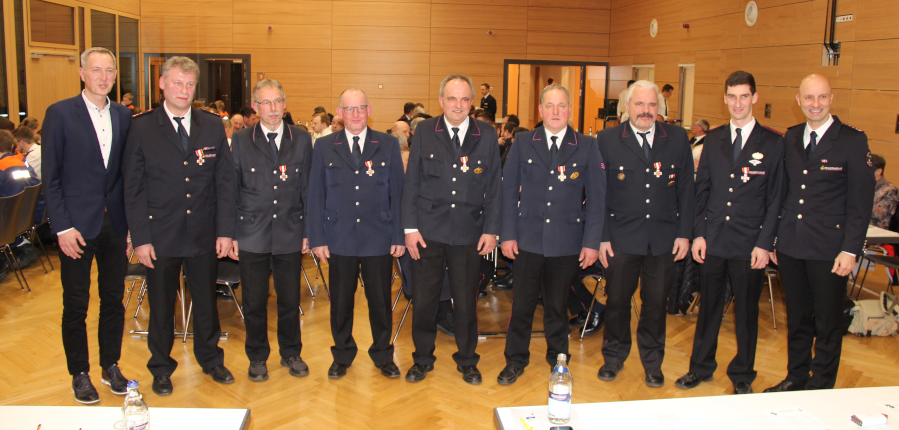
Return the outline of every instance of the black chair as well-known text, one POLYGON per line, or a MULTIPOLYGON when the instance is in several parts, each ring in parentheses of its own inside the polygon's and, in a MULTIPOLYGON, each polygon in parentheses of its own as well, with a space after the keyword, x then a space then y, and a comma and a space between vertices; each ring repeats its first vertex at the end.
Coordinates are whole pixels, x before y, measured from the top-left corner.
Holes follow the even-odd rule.
MULTIPOLYGON (((34 223, 34 219, 41 192, 42 184, 38 184, 25 187, 23 199, 16 222, 17 236, 30 236, 34 223)), ((38 253, 38 258, 46 274, 48 273, 44 264, 38 253)))
MULTIPOLYGON (((128 290, 128 295, 124 306, 127 310, 136 282, 139 281, 143 281, 140 287, 138 311, 140 307, 146 287, 146 276, 147 274, 146 267, 139 263, 133 263, 134 250, 133 249, 129 257, 129 263, 127 269, 126 268, 125 282, 132 282, 128 290)), ((137 317, 137 309, 134 316, 137 317)))
MULTIPOLYGON (((228 289, 235 304, 243 322, 245 320, 241 306, 238 302, 232 287, 240 282, 240 277, 239 266, 236 262, 218 262, 216 284, 225 285, 228 289)), ((188 307, 186 319, 184 323, 183 338, 183 343, 186 343, 187 336, 191 334, 187 329, 190 323, 192 311, 192 299, 188 307)), ((226 337, 228 333, 221 333, 221 337, 226 337)))
POLYGON ((20 276, 21 269, 19 267, 15 257, 12 252, 11 244, 15 243, 17 237, 18 217, 25 193, 24 191, 13 196, 0 198, 0 216, 5 222, 0 223, 0 249, 6 258, 10 268, 14 273, 23 291, 27 287, 29 292, 31 291, 23 274, 20 276))
MULTIPOLYGON (((875 265, 880 264, 888 268, 899 270, 899 257, 892 257, 884 255, 873 255, 867 254, 863 257, 868 263, 866 266, 866 271, 862 278, 861 284, 859 284, 859 290, 856 294, 855 300, 858 300, 866 279, 868 272, 871 271, 871 264, 875 265)), ((892 295, 893 289, 892 280, 889 280, 888 285, 888 290, 892 295)), ((849 296, 851 297, 854 286, 854 284, 850 287, 849 296)))
POLYGON ((38 257, 41 258, 40 253, 42 251, 47 260, 51 268, 51 272, 55 270, 54 266, 53 266, 48 254, 46 251, 42 242, 36 231, 39 228, 45 225, 49 224, 49 219, 48 215, 49 211, 49 206, 45 205, 41 221, 33 225, 30 231, 30 239, 33 244, 37 243, 36 244, 40 247, 35 247, 35 250, 38 251, 38 257))

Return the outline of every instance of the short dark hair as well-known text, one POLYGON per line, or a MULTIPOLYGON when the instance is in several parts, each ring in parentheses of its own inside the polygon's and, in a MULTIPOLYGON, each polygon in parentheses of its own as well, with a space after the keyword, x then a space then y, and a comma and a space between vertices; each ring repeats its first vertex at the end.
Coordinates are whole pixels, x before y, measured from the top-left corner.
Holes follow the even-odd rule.
POLYGON ((884 170, 885 168, 886 162, 885 158, 877 154, 871 154, 871 158, 874 165, 875 170, 878 169, 884 170))
POLYGON ((11 153, 15 144, 15 139, 9 131, 5 130, 0 130, 0 153, 11 153))
POLYGON ((520 125, 520 121, 517 115, 511 114, 507 116, 506 122, 509 123, 513 123, 517 126, 518 125, 520 125))
POLYGON ((13 131, 16 127, 8 118, 4 117, 0 117, 0 130, 13 131))
POLYGON ((34 130, 26 126, 21 126, 16 128, 12 133, 16 141, 22 140, 29 144, 34 143, 34 130))
POLYGON ((412 110, 414 110, 416 106, 414 102, 406 102, 404 105, 403 110, 404 108, 404 114, 408 114, 412 112, 412 110))
POLYGON ((503 124, 502 129, 503 130, 512 133, 515 128, 518 128, 518 124, 516 124, 508 121, 503 124))
POLYGON ((491 88, 490 84, 486 83, 482 83, 481 86, 485 86, 489 91, 491 88))
POLYGON ((478 119, 482 119, 483 121, 492 123, 495 119, 493 114, 492 113, 485 110, 481 110, 477 112, 476 118, 478 119))
POLYGON ((513 136, 521 132, 525 132, 529 131, 529 129, 522 127, 517 127, 512 130, 512 134, 513 136))
POLYGON ((21 122, 20 126, 25 126, 30 128, 33 130, 37 130, 39 126, 39 121, 35 118, 31 117, 27 117, 21 122))
POLYGON ((729 87, 733 87, 744 84, 749 85, 751 93, 754 94, 756 93, 756 84, 753 75, 747 72, 743 71, 735 71, 729 75, 725 83, 725 94, 729 87))
POLYGON ((628 88, 637 81, 633 79, 632 79, 627 82, 627 86, 628 88))
POLYGON ((552 84, 554 81, 554 79, 552 78, 548 78, 547 82, 548 84, 552 84))
POLYGON ((674 89, 674 87, 673 86, 669 84, 665 84, 662 88, 661 92, 664 92, 669 91, 674 89))
POLYGON ((253 108, 246 106, 245 106, 240 109, 239 114, 245 118, 248 118, 252 115, 257 113, 253 108))
POLYGON ((322 106, 316 106, 318 107, 314 108, 314 114, 322 113, 326 113, 326 111, 324 107, 322 106))

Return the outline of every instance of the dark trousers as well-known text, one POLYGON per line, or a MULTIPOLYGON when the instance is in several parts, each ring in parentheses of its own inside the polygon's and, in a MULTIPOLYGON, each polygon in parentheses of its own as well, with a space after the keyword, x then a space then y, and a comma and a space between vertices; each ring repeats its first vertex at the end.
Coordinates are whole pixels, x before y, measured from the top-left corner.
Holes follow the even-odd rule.
MULTIPOLYGON (((594 294, 587 289, 582 280, 575 279, 569 289, 569 293, 567 302, 569 311, 572 315, 576 315, 586 310, 593 304, 591 312, 600 313, 604 311, 605 306, 600 302, 598 298, 594 301, 594 294)), ((595 290, 596 295, 600 293, 595 290)), ((600 288, 599 286, 594 288, 600 288)))
POLYGON ((842 340, 845 330, 842 326, 842 301, 846 293, 847 277, 841 277, 831 272, 834 264, 834 260, 800 260, 778 251, 779 268, 785 296, 788 331, 788 374, 786 380, 799 384, 805 384, 807 389, 816 389, 833 388, 835 384, 841 355, 842 340), (816 353, 812 359, 812 347, 816 353))
POLYGON ((172 375, 178 364, 170 355, 174 340, 174 310, 176 295, 180 285, 180 276, 182 264, 186 275, 185 283, 191 294, 192 311, 194 354, 198 362, 205 370, 223 364, 224 352, 217 346, 220 334, 220 326, 216 303, 215 285, 218 261, 214 252, 194 257, 158 257, 153 263, 155 268, 147 270, 148 298, 150 309, 148 344, 151 356, 147 366, 153 376, 172 375))
POLYGON ((755 380, 757 373, 754 369, 758 332, 759 301, 763 285, 764 269, 751 269, 751 260, 734 260, 708 255, 704 263, 700 265, 700 303, 698 320, 696 326, 692 353, 689 370, 704 378, 713 375, 717 367, 716 354, 720 327, 725 306, 725 295, 728 277, 733 288, 735 328, 737 341, 737 353, 728 366, 727 374, 733 383, 743 382, 751 384, 755 380))
POLYGON ((558 354, 563 353, 568 356, 569 348, 569 327, 567 309, 569 292, 578 270, 578 255, 555 257, 546 257, 542 255, 520 250, 514 269, 513 300, 504 353, 507 365, 526 367, 529 363, 529 348, 535 309, 541 290, 544 304, 544 328, 547 345, 546 360, 551 366, 556 364, 558 354))
POLYGON ((636 291, 639 280, 641 304, 640 316, 637 331, 637 341, 641 360, 645 369, 660 369, 663 361, 666 333, 666 305, 674 277, 674 256, 668 251, 654 257, 649 249, 646 255, 630 254, 616 252, 614 257, 609 257, 609 266, 605 271, 608 279, 604 338, 602 353, 606 363, 617 364, 625 363, 632 345, 630 322, 631 318, 631 298, 636 291))
POLYGON ((476 303, 478 291, 480 256, 477 250, 477 245, 450 245, 425 239, 427 248, 419 247, 420 259, 412 261, 413 297, 414 305, 412 331, 415 348, 413 359, 416 364, 431 365, 437 360, 434 355, 436 334, 436 322, 439 299, 445 273, 448 269, 454 313, 454 333, 458 351, 452 355, 458 366, 478 365, 479 356, 476 352, 478 328, 476 303))
POLYGON ((246 329, 245 350, 250 361, 266 361, 269 357, 271 350, 268 338, 267 304, 269 295, 269 275, 272 274, 277 300, 277 334, 280 356, 284 358, 300 356, 302 347, 299 313, 302 252, 273 255, 269 253, 254 253, 241 250, 239 264, 240 274, 243 287, 242 295, 246 329))
POLYGON ((357 345, 352 335, 354 318, 354 300, 361 268, 361 274, 364 285, 363 289, 368 302, 369 318, 373 342, 368 352, 371 359, 377 365, 385 364, 393 361, 394 348, 390 341, 392 330, 391 291, 391 281, 393 270, 393 258, 390 254, 369 257, 341 256, 332 253, 329 259, 329 279, 331 287, 330 319, 332 336, 335 344, 331 349, 334 362, 349 365, 354 361, 358 351, 357 345))
POLYGON ((103 224, 97 237, 85 240, 84 252, 79 259, 73 259, 59 251, 63 292, 62 335, 68 370, 71 375, 90 372, 86 323, 90 294, 92 261, 96 257, 98 270, 98 289, 100 300, 98 331, 98 341, 101 367, 106 368, 117 363, 120 357, 124 325, 124 308, 122 303, 124 290, 124 279, 128 262, 126 252, 126 236, 117 236, 108 215, 104 214, 103 224))
MULTIPOLYGON (((402 276, 402 286, 404 293, 411 297, 412 293, 412 286, 411 281, 412 271, 411 266, 413 260, 407 251, 397 260, 401 268, 402 276)), ((451 300, 451 295, 448 277, 445 277, 443 283, 440 295, 440 301, 447 301, 451 300)))

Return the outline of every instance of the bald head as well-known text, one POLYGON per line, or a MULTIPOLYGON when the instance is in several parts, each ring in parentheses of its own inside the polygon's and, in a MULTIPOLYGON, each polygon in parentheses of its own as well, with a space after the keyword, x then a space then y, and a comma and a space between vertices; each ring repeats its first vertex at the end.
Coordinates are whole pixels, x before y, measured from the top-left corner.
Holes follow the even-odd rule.
POLYGON ((409 124, 404 121, 396 121, 392 129, 394 132, 398 132, 402 133, 407 137, 405 138, 409 138, 410 134, 410 128, 409 124))
POLYGON ((818 74, 811 74, 802 80, 799 87, 799 92, 796 97, 797 101, 806 117, 808 122, 813 128, 817 128, 827 122, 830 117, 829 111, 834 97, 830 83, 828 79, 818 74))
POLYGON ((236 131, 240 130, 244 128, 244 119, 242 115, 240 114, 234 114, 231 118, 230 120, 232 124, 233 130, 236 131))

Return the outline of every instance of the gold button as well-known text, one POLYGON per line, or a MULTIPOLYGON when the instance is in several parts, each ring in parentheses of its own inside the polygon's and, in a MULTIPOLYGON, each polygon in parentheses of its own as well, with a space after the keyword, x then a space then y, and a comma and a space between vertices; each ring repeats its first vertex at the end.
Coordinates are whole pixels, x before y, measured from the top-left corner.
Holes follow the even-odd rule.
POLYGON ((551 206, 551 202, 547 202, 547 206, 551 206))
POLYGON ((277 204, 277 200, 275 200, 274 199, 273 204, 277 204))
POLYGON ((800 213, 797 217, 798 219, 802 219, 802 215, 800 213))
POLYGON ((804 199, 800 199, 799 202, 800 204, 804 204, 804 199))
POLYGON ((736 176, 734 174, 730 174, 730 177, 733 178, 736 176))
POLYGON ((729 218, 731 217, 727 216, 724 218, 728 221, 731 219, 729 218))
POLYGON ((550 223, 550 219, 548 219, 547 218, 546 223, 550 223))
POLYGON ((189 193, 185 196, 188 198, 192 197, 191 196, 189 193))
POLYGON ((186 213, 189 214, 191 213, 191 210, 187 210, 186 213))
POLYGON ((188 162, 186 161, 183 162, 184 165, 188 165, 188 162))
POLYGON ((455 195, 456 193, 456 191, 452 191, 452 195, 455 195))
POLYGON ((277 214, 275 214, 274 213, 273 218, 277 218, 277 214))
POLYGON ((189 182, 189 178, 185 178, 185 181, 188 182, 189 182))
POLYGON ((801 189, 806 189, 806 187, 803 183, 803 185, 801 185, 801 189))

